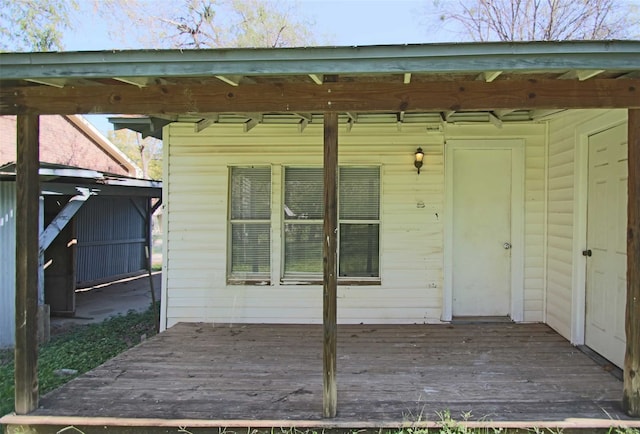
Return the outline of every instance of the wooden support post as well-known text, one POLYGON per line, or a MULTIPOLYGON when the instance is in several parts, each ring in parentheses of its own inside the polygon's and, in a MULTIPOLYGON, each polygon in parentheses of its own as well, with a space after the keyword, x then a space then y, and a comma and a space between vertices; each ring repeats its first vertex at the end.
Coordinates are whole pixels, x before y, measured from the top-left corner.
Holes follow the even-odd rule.
POLYGON ((640 109, 628 109, 628 216, 627 239, 627 289, 625 326, 626 334, 626 350, 624 364, 623 408, 628 415, 634 417, 640 417, 640 109))
POLYGON ((30 114, 17 116, 17 155, 16 178, 17 199, 16 222, 16 306, 15 319, 16 323, 15 356, 15 410, 17 414, 26 414, 36 409, 38 405, 37 347, 38 279, 39 243, 39 116, 30 114))
POLYGON ((324 215, 323 270, 323 324, 324 328, 323 351, 323 417, 332 418, 336 416, 337 404, 336 363, 337 335, 337 187, 338 147, 338 116, 336 112, 324 113, 324 215))

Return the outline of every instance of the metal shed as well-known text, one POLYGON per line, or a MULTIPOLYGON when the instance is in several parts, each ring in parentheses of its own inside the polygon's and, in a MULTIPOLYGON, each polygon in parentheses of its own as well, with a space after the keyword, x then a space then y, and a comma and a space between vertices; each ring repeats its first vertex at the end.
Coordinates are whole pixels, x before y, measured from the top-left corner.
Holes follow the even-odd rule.
MULTIPOLYGON (((61 227, 58 234, 44 252, 43 264, 44 286, 39 292, 39 304, 48 306, 54 315, 73 315, 75 311, 75 289, 110 280, 139 273, 148 268, 145 250, 150 238, 150 215, 159 202, 151 204, 152 198, 160 198, 162 182, 139 179, 53 164, 42 164, 40 169, 41 187, 40 227, 47 227, 81 191, 88 195, 71 220, 61 227)), ((0 347, 14 346, 15 254, 16 192, 15 165, 11 164, 0 167, 0 275, 0 347)), ((44 237, 41 229, 41 244, 44 237)))

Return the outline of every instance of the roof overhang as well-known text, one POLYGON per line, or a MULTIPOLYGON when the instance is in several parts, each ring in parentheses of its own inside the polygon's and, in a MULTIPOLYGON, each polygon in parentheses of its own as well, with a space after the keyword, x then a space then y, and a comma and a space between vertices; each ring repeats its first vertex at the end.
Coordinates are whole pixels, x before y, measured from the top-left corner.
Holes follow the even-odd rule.
POLYGON ((338 112, 403 113, 493 110, 592 108, 640 108, 640 41, 582 41, 578 42, 514 42, 266 49, 157 50, 49 53, 0 53, 0 114, 22 114, 131 113, 148 115, 172 121, 179 115, 209 115, 246 113, 277 114, 338 112))
MULTIPOLYGON (((48 163, 40 163, 39 174, 42 193, 48 195, 70 195, 77 194, 78 188, 86 188, 93 194, 99 195, 122 196, 141 196, 155 198, 161 197, 162 191, 162 181, 141 179, 75 167, 48 163)), ((0 181, 16 181, 16 163, 10 163, 0 167, 0 181)))

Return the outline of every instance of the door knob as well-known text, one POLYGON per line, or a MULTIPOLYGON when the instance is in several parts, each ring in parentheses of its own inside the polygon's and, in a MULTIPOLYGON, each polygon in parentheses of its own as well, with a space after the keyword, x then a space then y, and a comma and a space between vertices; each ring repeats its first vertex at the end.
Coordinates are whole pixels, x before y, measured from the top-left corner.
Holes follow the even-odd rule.
POLYGON ((582 253, 583 256, 590 257, 592 256, 592 250, 590 249, 586 249, 588 250, 583 250, 582 253))
POLYGON ((511 243, 507 242, 506 241, 503 245, 504 249, 509 250, 507 249, 511 249, 512 246, 511 243))

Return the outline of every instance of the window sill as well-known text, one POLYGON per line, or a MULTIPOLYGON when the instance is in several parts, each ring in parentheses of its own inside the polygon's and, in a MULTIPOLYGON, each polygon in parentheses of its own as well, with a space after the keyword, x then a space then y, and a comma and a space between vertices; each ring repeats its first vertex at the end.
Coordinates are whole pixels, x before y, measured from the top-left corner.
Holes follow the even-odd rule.
POLYGON ((270 286, 271 284, 270 279, 246 279, 234 278, 227 280, 227 285, 240 286, 270 286))
MULTIPOLYGON (((368 279, 338 279, 338 286, 381 286, 381 279, 377 278, 370 278, 368 279)), ((323 286, 323 281, 318 279, 310 279, 306 280, 304 279, 286 278, 280 280, 280 284, 283 285, 312 286, 311 285, 319 286, 323 286)))

